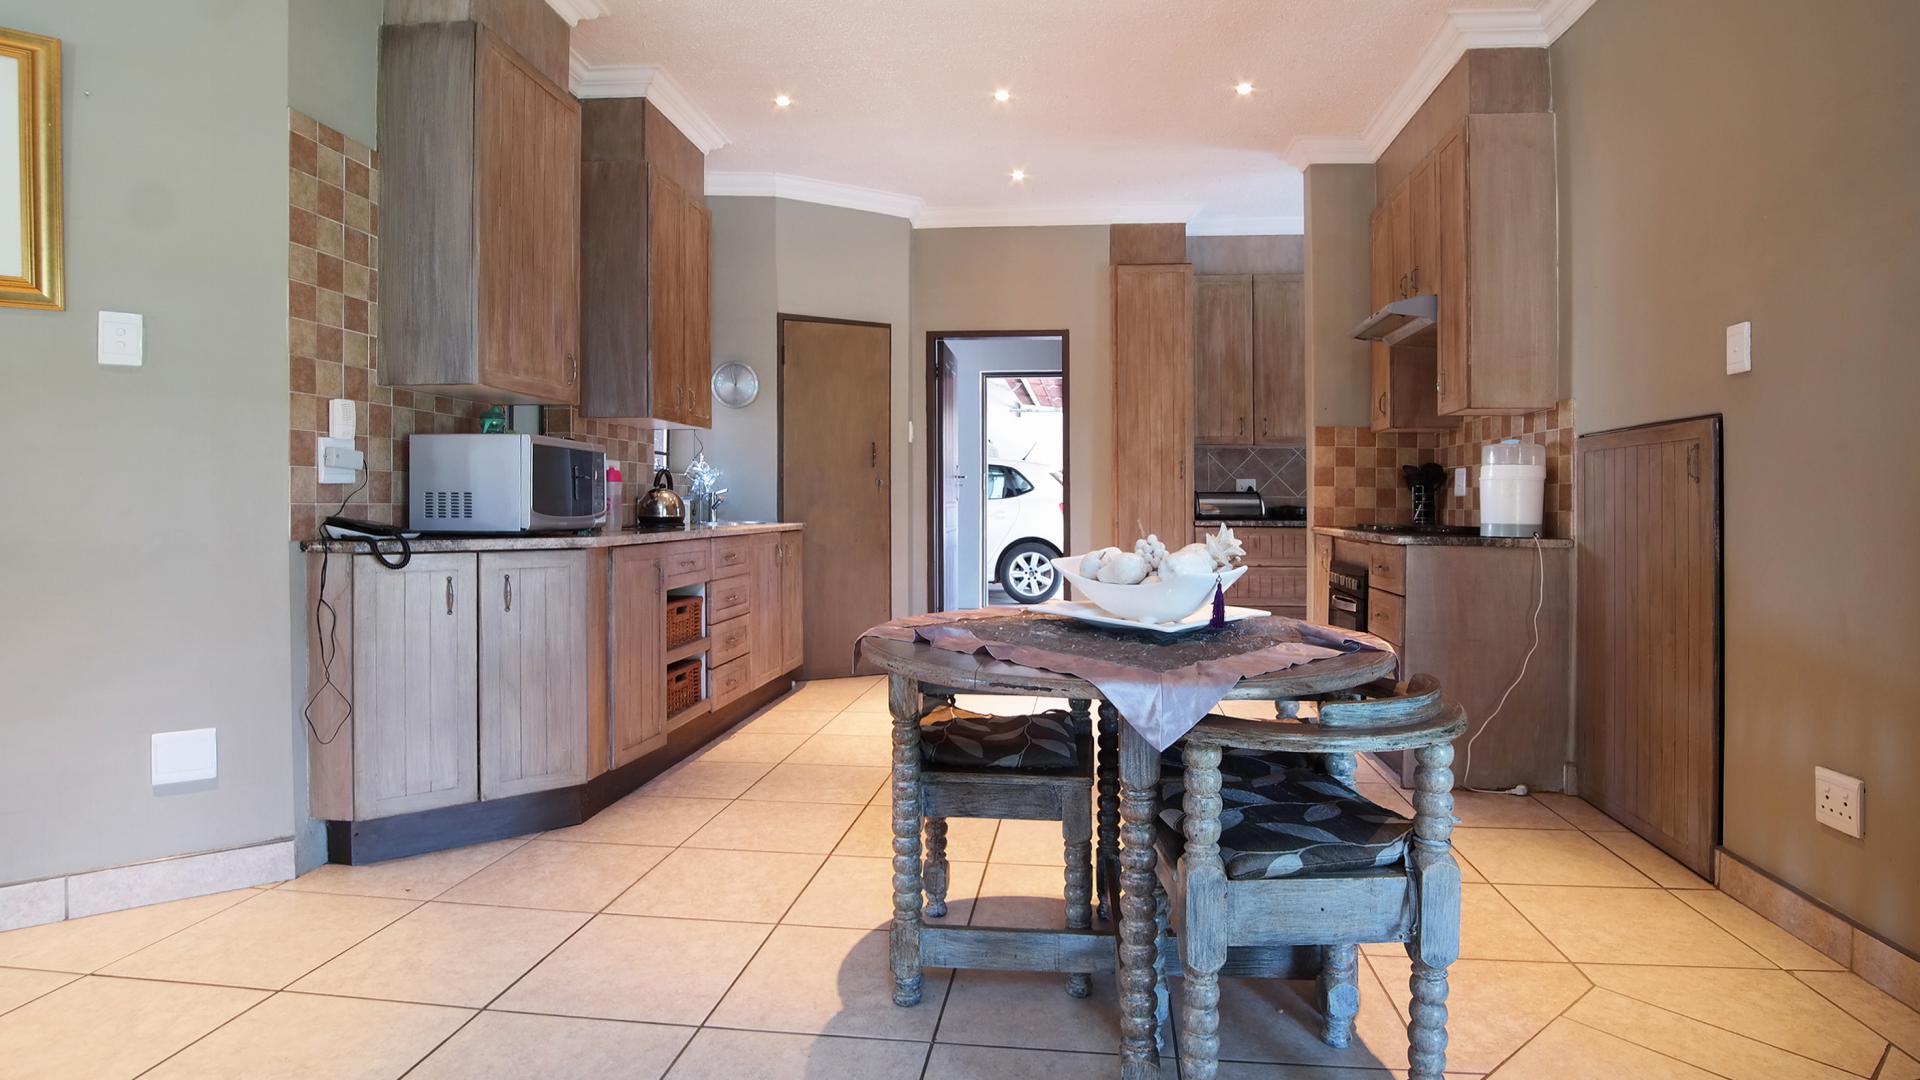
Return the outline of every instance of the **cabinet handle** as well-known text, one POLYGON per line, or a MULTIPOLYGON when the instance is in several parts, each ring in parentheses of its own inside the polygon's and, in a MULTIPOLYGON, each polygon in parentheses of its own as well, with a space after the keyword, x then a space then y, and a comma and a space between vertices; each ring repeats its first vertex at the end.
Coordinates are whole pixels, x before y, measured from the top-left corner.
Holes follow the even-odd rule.
POLYGON ((1378 398, 1377 405, 1379 414, 1384 418, 1387 414, 1387 394, 1383 391, 1378 398))
POLYGON ((665 588, 664 583, 664 564, 660 563, 656 563, 656 578, 657 588, 664 592, 665 588))
POLYGON ((1410 295, 1417 294, 1418 290, 1418 267, 1416 266, 1410 271, 1409 282, 1410 295))
POLYGON ((511 574, 507 574, 504 579, 504 597, 505 611, 511 612, 513 594, 511 574))
POLYGON ((1262 436, 1270 434, 1270 418, 1262 418, 1261 430, 1262 436))
POLYGON ((1245 417, 1236 417, 1236 434, 1240 434, 1245 432, 1245 417))
POLYGON ((567 353, 565 358, 568 365, 567 381, 567 385, 574 385, 577 379, 578 369, 577 361, 573 353, 567 353))
POLYGON ((1177 477, 1183 481, 1186 477, 1186 462, 1183 457, 1177 463, 1177 477))
POLYGON ((446 614, 451 615, 454 613, 454 589, 453 578, 450 574, 445 580, 446 614))

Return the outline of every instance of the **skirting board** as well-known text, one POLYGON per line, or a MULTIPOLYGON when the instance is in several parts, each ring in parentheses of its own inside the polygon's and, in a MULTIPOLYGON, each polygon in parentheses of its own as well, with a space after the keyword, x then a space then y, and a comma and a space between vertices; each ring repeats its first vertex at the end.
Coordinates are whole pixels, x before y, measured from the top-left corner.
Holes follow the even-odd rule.
POLYGON ((0 931, 16 929, 237 889, 269 885, 290 879, 294 874, 294 843, 289 839, 224 850, 161 859, 0 887, 0 931))
POLYGON ((1892 943, 1884 941, 1845 916, 1721 847, 1715 850, 1717 888, 1907 1006, 1920 1011, 1920 960, 1892 943))

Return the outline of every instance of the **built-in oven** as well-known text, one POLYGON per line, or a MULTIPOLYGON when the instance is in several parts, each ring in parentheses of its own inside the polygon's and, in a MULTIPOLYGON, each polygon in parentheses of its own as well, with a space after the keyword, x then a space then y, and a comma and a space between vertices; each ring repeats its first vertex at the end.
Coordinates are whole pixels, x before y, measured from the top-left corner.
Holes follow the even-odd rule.
POLYGON ((1368 626, 1367 585, 1368 571, 1364 565, 1336 562, 1330 565, 1328 576, 1328 621, 1331 626, 1365 632, 1368 626))

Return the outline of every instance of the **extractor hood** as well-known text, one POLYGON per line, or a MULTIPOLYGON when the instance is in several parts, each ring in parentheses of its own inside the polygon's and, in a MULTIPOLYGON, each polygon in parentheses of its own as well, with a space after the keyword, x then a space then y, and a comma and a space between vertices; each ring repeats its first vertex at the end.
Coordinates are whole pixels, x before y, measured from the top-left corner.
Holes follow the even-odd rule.
POLYGON ((1394 301, 1362 320, 1351 332, 1352 337, 1359 340, 1380 341, 1389 345, 1432 345, 1435 336, 1433 329, 1437 315, 1437 299, 1435 295, 1427 294, 1394 301))

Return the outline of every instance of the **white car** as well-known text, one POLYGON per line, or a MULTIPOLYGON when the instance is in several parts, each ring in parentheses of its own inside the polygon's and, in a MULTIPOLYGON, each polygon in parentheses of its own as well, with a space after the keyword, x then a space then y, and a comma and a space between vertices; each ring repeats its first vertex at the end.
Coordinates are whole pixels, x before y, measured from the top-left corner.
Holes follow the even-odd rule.
POLYGON ((1055 466, 1038 462, 995 459, 988 461, 983 545, 993 577, 1013 600, 1022 604, 1038 603, 1053 597, 1060 583, 1051 561, 1064 553, 1064 495, 1062 475, 1055 466))

